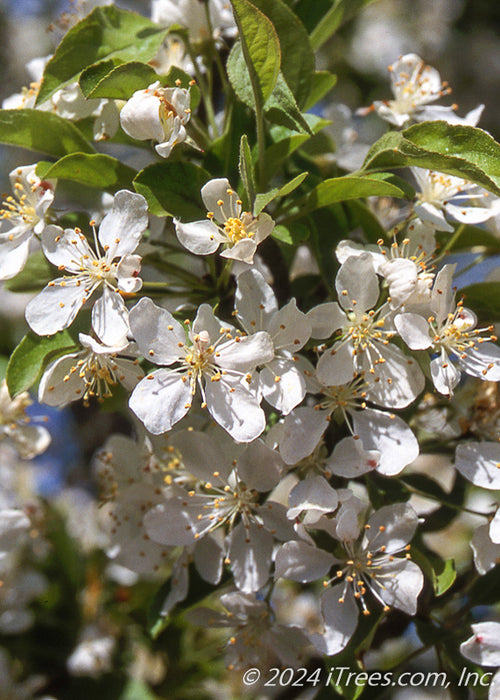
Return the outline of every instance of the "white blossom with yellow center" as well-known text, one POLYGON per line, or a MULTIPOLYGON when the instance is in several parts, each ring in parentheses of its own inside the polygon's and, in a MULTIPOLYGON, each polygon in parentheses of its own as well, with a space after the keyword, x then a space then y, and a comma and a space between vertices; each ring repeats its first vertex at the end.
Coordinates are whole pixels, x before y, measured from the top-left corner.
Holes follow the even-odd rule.
POLYGON ((177 236, 182 245, 196 255, 208 255, 215 252, 222 244, 221 256, 247 263, 253 263, 253 258, 259 243, 272 233, 274 226, 274 222, 268 214, 262 213, 255 217, 249 212, 242 211, 242 202, 225 177, 208 181, 201 190, 201 195, 204 203, 208 210, 207 219, 189 223, 185 223, 175 220, 175 224, 177 236))
POLYGON ((185 126, 191 117, 190 100, 190 90, 177 87, 162 87, 158 81, 150 85, 147 89, 136 91, 123 107, 120 113, 120 120, 122 128, 131 138, 139 140, 152 140, 156 142, 155 150, 162 158, 168 158, 174 146, 186 140, 187 134, 185 126))
POLYGON ((137 292, 143 284, 138 276, 140 269, 140 257, 132 254, 136 248, 148 223, 147 202, 142 196, 123 189, 115 194, 112 210, 102 220, 97 237, 94 230, 95 252, 90 246, 86 238, 79 229, 63 229, 57 226, 47 226, 42 235, 42 247, 47 259, 66 275, 53 280, 26 307, 26 318, 33 331, 40 335, 50 335, 70 326, 82 307, 99 288, 103 290, 102 297, 95 302, 92 311, 92 324, 96 333, 104 344, 114 346, 119 338, 124 338, 128 331, 128 314, 122 295, 137 292))
POLYGON ((33 234, 40 235, 46 226, 45 219, 46 213, 54 198, 55 181, 42 181, 35 173, 35 164, 14 169, 9 175, 13 194, 6 196, 0 207, 0 280, 12 278, 23 268, 28 257, 31 238, 33 234))
POLYGON ((244 336, 231 326, 220 322, 207 304, 201 305, 192 326, 189 322, 183 326, 167 311, 157 306, 149 299, 143 298, 130 312, 131 329, 143 356, 153 363, 164 366, 148 375, 138 384, 131 397, 130 407, 151 433, 158 434, 166 432, 189 411, 196 393, 200 390, 202 402, 216 421, 237 441, 248 442, 259 436, 265 428, 265 416, 260 406, 260 398, 251 385, 253 370, 260 364, 270 361, 275 353, 268 333, 262 331, 251 336, 244 336))
POLYGON ((492 332, 494 327, 476 328, 477 320, 473 312, 463 306, 463 301, 455 304, 452 280, 456 265, 445 265, 436 277, 431 297, 428 317, 413 313, 403 313, 397 315, 394 322, 399 334, 412 350, 428 350, 431 354, 431 374, 436 389, 444 395, 451 396, 455 387, 459 383, 462 371, 471 376, 490 381, 500 381, 500 349, 495 343, 496 337, 492 332))
POLYGON ((313 523, 314 529, 323 529, 342 543, 346 555, 340 558, 305 541, 288 542, 277 552, 275 577, 289 579, 305 583, 326 577, 333 567, 335 575, 324 582, 325 590, 321 598, 321 607, 324 623, 323 633, 310 635, 311 640, 318 650, 329 655, 335 654, 345 648, 356 628, 359 615, 359 604, 364 615, 370 615, 370 598, 375 598, 387 612, 393 607, 410 615, 415 615, 418 596, 423 586, 424 580, 421 570, 411 559, 409 543, 415 533, 419 520, 413 508, 406 504, 396 504, 383 507, 374 513, 362 529, 359 524, 359 510, 355 498, 347 498, 343 513, 332 519, 325 516, 313 523))

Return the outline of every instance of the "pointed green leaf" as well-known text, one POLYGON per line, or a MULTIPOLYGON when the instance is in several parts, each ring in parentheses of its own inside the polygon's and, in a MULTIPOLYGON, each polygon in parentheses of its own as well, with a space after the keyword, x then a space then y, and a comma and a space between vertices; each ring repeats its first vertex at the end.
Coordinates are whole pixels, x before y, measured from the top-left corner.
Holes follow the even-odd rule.
POLYGON ((295 13, 281 0, 252 0, 253 4, 263 12, 271 21, 277 33, 281 49, 281 70, 285 79, 299 106, 303 105, 311 89, 311 81, 315 65, 315 58, 310 43, 308 34, 304 26, 295 13))
POLYGON ((169 29, 160 27, 138 14, 109 5, 96 8, 88 15, 68 31, 58 46, 53 56, 46 66, 36 104, 41 104, 51 97, 55 91, 71 82, 77 81, 82 71, 93 64, 105 60, 116 60, 121 63, 128 61, 149 61, 156 55, 169 29))
POLYGON ((121 64, 116 67, 112 61, 105 61, 104 65, 111 65, 111 70, 104 75, 100 75, 104 67, 102 62, 86 69, 80 77, 80 85, 87 98, 106 98, 128 100, 135 91, 147 88, 151 84, 158 80, 158 76, 150 65, 136 61, 121 64))
POLYGON ((43 177, 67 180, 113 192, 122 189, 131 189, 133 180, 137 171, 113 157, 103 154, 94 154, 74 153, 61 158, 47 170, 44 167, 43 177))
POLYGON ((273 200, 278 197, 284 197, 293 192, 296 188, 300 186, 309 173, 305 172, 298 175, 289 182, 280 188, 274 188, 268 192, 256 195, 255 200, 254 208, 253 210, 254 216, 258 216, 261 211, 273 200))
POLYGON ((441 121, 436 121, 413 125, 402 132, 388 132, 371 147, 363 165, 365 171, 411 166, 415 166, 444 172, 476 183, 500 196, 500 145, 486 132, 475 127, 459 125, 451 125, 441 121))
POLYGON ((281 72, 280 72, 274 89, 264 106, 266 117, 272 122, 291 129, 300 133, 311 133, 309 126, 304 116, 300 111, 294 97, 281 72))
POLYGON ((242 52, 250 77, 256 108, 260 108, 272 92, 279 74, 281 58, 280 44, 273 24, 263 13, 247 0, 231 0, 240 36, 242 52))
POLYGON ((60 157, 75 151, 87 153, 95 153, 95 149, 82 135, 75 125, 53 113, 31 109, 16 109, 12 110, 0 110, 0 143, 18 146, 41 153, 56 157, 60 157))
POLYGON ((250 203, 255 199, 255 184, 253 172, 253 163, 247 135, 243 133, 240 142, 239 172, 250 203))
POLYGON ((210 174, 202 168, 192 163, 186 162, 162 162, 148 166, 139 172, 135 178, 133 183, 137 192, 145 197, 148 203, 149 211, 155 216, 170 216, 186 221, 191 221, 205 218, 206 212, 201 199, 200 189, 210 178, 210 174))
POLYGON ((79 347, 66 329, 51 336, 39 336, 30 331, 22 340, 12 354, 7 369, 6 377, 9 393, 13 397, 29 389, 37 381, 46 365, 52 360, 59 356, 79 350, 79 347))
POLYGON ((312 77, 312 83, 309 95, 303 107, 304 111, 306 111, 310 109, 326 96, 329 91, 333 89, 337 82, 337 76, 327 71, 316 71, 312 77))
POLYGON ((340 26, 353 17, 366 6, 378 0, 333 0, 332 6, 315 27, 310 36, 311 44, 314 50, 318 49, 338 30, 340 26))

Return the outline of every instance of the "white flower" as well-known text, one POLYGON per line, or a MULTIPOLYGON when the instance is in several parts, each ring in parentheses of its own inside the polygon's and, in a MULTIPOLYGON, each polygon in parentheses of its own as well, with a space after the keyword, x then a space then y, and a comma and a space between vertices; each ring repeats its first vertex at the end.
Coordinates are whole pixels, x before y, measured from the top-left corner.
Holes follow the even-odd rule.
POLYGON ((457 447, 455 455, 455 467, 463 476, 477 486, 487 489, 494 490, 500 490, 500 443, 496 442, 462 442, 457 447))
POLYGON ((279 624, 275 619, 274 615, 267 602, 258 599, 256 595, 237 592, 231 592, 220 595, 220 602, 228 612, 199 607, 189 611, 187 618, 191 623, 206 627, 216 627, 234 629, 234 633, 226 647, 227 662, 230 669, 246 668, 254 666, 261 668, 268 668, 274 664, 276 659, 284 666, 296 667, 303 663, 305 648, 309 646, 307 637, 298 627, 279 624))
POLYGON ((452 281, 455 265, 445 265, 436 276, 430 302, 431 315, 427 318, 415 313, 403 313, 397 315, 394 322, 399 334, 412 350, 429 350, 434 356, 430 363, 432 379, 437 390, 444 395, 451 396, 461 377, 461 370, 470 375, 485 380, 500 381, 500 348, 491 341, 497 338, 491 334, 493 327, 476 328, 477 320, 473 312, 463 306, 462 300, 455 305, 452 281))
POLYGON ((26 411, 32 402, 27 392, 22 393, 11 400, 5 379, 0 386, 0 441, 6 439, 13 443, 22 458, 31 459, 46 450, 51 440, 49 433, 45 427, 32 425, 26 411))
POLYGON ((396 239, 390 247, 385 245, 382 239, 377 240, 377 246, 373 245, 363 246, 349 240, 344 240, 339 243, 336 249, 336 257, 342 265, 351 256, 358 257, 364 253, 370 254, 375 271, 388 283, 391 308, 395 309, 404 304, 406 309, 413 310, 429 303, 432 284, 434 279, 433 253, 436 247, 435 234, 435 228, 418 220, 413 220, 408 227, 408 234, 399 245, 396 239))
POLYGON ((96 290, 103 288, 102 297, 95 302, 92 311, 92 326, 103 343, 113 345, 117 337, 125 336, 128 331, 128 314, 121 293, 133 293, 141 288, 142 282, 138 277, 140 269, 140 257, 133 254, 148 223, 146 200, 140 195, 123 190, 115 194, 113 209, 102 220, 95 243, 96 251, 92 250, 87 240, 80 230, 62 229, 57 226, 47 226, 42 235, 42 248, 48 260, 60 270, 69 274, 50 282, 26 307, 26 318, 31 328, 39 335, 50 335, 71 325, 79 311, 96 290))
MULTIPOLYGON (((394 96, 394 100, 375 101, 372 107, 382 118, 398 127, 402 127, 411 119, 418 121, 423 121, 431 119, 440 119, 454 123, 468 123, 479 118, 482 107, 470 114, 463 121, 454 115, 455 105, 428 108, 428 104, 451 92, 448 84, 442 81, 437 70, 425 64, 421 58, 415 54, 406 54, 389 66, 391 77, 391 87, 394 96)), ((359 112, 366 113, 370 108, 359 112)))
POLYGON ((12 278, 23 268, 28 257, 30 242, 33 234, 41 234, 45 226, 45 219, 46 213, 54 198, 55 181, 42 181, 35 173, 35 164, 14 169, 9 176, 14 195, 6 197, 0 210, 0 280, 12 278))
POLYGON ((215 252, 222 244, 224 248, 220 256, 248 263, 252 263, 258 244, 270 235, 274 228, 274 222, 268 214, 262 213, 255 217, 249 212, 242 212, 242 203, 237 194, 232 188, 228 180, 224 178, 210 180, 204 185, 201 191, 203 201, 208 210, 207 219, 188 223, 175 222, 177 236, 182 245, 196 255, 207 255, 215 252))
POLYGON ((224 554, 232 570, 237 587, 244 592, 258 591, 267 582, 275 538, 282 541, 294 538, 295 534, 287 518, 285 506, 271 500, 260 503, 260 494, 271 491, 279 483, 283 464, 279 455, 258 439, 246 446, 232 445, 228 448, 205 433, 193 431, 184 431, 172 436, 172 442, 179 451, 181 461, 187 471, 198 480, 197 487, 188 492, 184 492, 149 510, 144 517, 147 532, 151 539, 162 544, 174 546, 195 544, 221 528, 226 535, 220 554, 221 565, 224 554))
POLYGON ((238 276, 235 300, 235 314, 245 331, 250 335, 263 330, 268 332, 274 344, 274 358, 259 371, 259 387, 265 399, 285 416, 304 399, 306 389, 305 379, 293 355, 306 344, 311 332, 311 325, 307 316, 298 309, 294 298, 280 310, 272 289, 257 270, 252 269, 244 272, 238 276))
POLYGON ((94 625, 87 625, 84 629, 81 635, 80 641, 67 660, 67 667, 70 674, 74 676, 89 676, 96 678, 103 673, 112 670, 112 658, 116 643, 115 638, 108 634, 103 633, 94 625))
POLYGON ((236 27, 230 2, 226 0, 210 0, 206 3, 200 4, 198 0, 152 0, 151 9, 151 18, 153 22, 167 26, 178 24, 188 29, 192 41, 198 41, 210 38, 210 34, 207 13, 210 15, 210 23, 213 29, 214 38, 218 38, 222 34, 233 37, 236 33, 236 27))
MULTIPOLYGON (((460 650, 464 657, 473 662, 482 665, 490 667, 500 667, 500 623, 488 621, 474 624, 472 626, 473 635, 460 645, 460 650)), ((499 700, 500 696, 500 673, 498 670, 493 677, 489 687, 489 694, 488 696, 490 700, 499 700)))
POLYGON ((123 107, 120 113, 120 120, 123 130, 131 137, 138 140, 152 140, 159 143, 154 148, 161 157, 168 158, 174 146, 186 140, 187 134, 185 126, 191 117, 190 100, 190 91, 177 87, 173 88, 161 87, 159 81, 150 85, 147 89, 136 91, 123 107))
POLYGON ((322 304, 314 308, 307 314, 312 324, 312 337, 321 339, 328 338, 336 331, 340 331, 340 338, 329 348, 325 350, 317 364, 317 376, 320 382, 329 387, 342 385, 360 376, 371 380, 367 392, 367 398, 383 406, 394 408, 406 408, 424 389, 424 377, 418 365, 413 359, 406 356, 390 340, 395 334, 392 325, 393 310, 388 302, 377 309, 373 309, 379 296, 379 285, 370 254, 364 253, 357 257, 349 257, 339 270, 335 284, 339 301, 322 304))
POLYGON ((151 300, 144 298, 130 312, 131 329, 143 356, 155 364, 166 366, 148 375, 136 387, 128 404, 150 432, 159 434, 167 431, 189 411, 198 386, 202 396, 202 401, 214 419, 237 441, 249 442, 259 436, 265 428, 265 415, 260 407, 258 398, 251 387, 251 373, 257 365, 270 361, 274 353, 271 339, 265 331, 249 336, 242 336, 232 327, 221 323, 207 304, 200 306, 195 320, 186 337, 185 328, 167 311, 155 305, 151 300))
POLYGON ((347 518, 348 522, 338 523, 334 536, 341 541, 346 554, 341 559, 306 542, 298 541, 285 543, 277 553, 275 578, 281 577, 305 583, 327 576, 331 568, 335 566, 335 575, 324 585, 328 587, 321 597, 321 607, 324 623, 324 632, 311 634, 309 638, 320 652, 330 655, 338 653, 347 645, 357 626, 359 611, 357 603, 361 604, 363 614, 370 615, 364 596, 369 590, 388 612, 392 606, 412 616, 416 613, 417 598, 423 586, 424 579, 420 568, 410 560, 409 545, 418 524, 418 516, 408 504, 395 504, 379 509, 370 517, 363 531, 359 528, 354 510, 347 518), (404 558, 398 556, 404 552, 404 558))
POLYGON ((490 525, 486 524, 478 527, 475 531, 471 540, 470 545, 473 552, 475 565, 477 570, 480 575, 484 575, 489 571, 496 567, 500 560, 500 542, 493 539, 490 532, 490 525))
POLYGON ((309 391, 320 396, 319 402, 314 406, 304 406, 296 409, 286 417, 278 440, 280 453, 287 464, 295 464, 313 452, 332 419, 345 422, 352 436, 344 438, 337 443, 332 453, 324 462, 325 473, 352 478, 376 470, 387 476, 395 475, 416 459, 419 453, 418 440, 403 420, 396 415, 366 407, 366 399, 369 393, 369 384, 359 379, 339 386, 326 386, 317 381, 315 375, 308 372, 309 391))
POLYGON ((85 334, 79 334, 80 343, 85 349, 81 352, 64 355, 50 364, 45 371, 40 381, 38 397, 39 402, 54 406, 63 406, 73 401, 81 399, 86 403, 94 396, 99 401, 112 396, 114 386, 120 383, 130 392, 144 376, 144 372, 138 365, 138 360, 127 359, 118 355, 137 355, 136 350, 125 338, 113 346, 108 346, 85 334))
POLYGON ((414 211, 421 221, 428 223, 438 230, 450 232, 454 231, 453 227, 446 219, 446 215, 461 223, 473 225, 484 222, 500 213, 500 198, 496 197, 479 186, 463 179, 438 172, 412 166, 411 170, 420 189, 416 196, 414 211))

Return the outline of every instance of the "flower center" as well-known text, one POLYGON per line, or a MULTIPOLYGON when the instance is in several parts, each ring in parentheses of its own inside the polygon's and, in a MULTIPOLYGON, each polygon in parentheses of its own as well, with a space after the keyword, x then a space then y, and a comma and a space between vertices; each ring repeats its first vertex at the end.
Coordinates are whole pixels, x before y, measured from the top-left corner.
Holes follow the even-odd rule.
POLYGON ((237 243, 241 240, 246 238, 250 238, 255 234, 252 232, 247 232, 246 228, 244 224, 240 218, 230 217, 225 221, 224 226, 224 230, 227 236, 230 240, 233 245, 237 243))

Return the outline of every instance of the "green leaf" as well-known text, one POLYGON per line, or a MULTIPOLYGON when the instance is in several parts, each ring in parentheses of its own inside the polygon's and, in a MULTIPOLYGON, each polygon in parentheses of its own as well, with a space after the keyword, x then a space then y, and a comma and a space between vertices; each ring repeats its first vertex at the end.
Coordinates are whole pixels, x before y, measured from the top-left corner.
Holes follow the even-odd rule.
POLYGON ((468 594, 470 600, 473 601, 474 605, 498 605, 498 592, 500 589, 500 565, 498 565, 484 575, 479 577, 470 588, 468 594))
POLYGON ((254 216, 258 216, 263 209, 273 200, 278 197, 284 197, 293 192, 296 188, 300 186, 309 173, 305 172, 299 174, 289 182, 280 188, 274 188, 266 193, 256 194, 253 212, 254 216))
POLYGON ((489 322, 495 322, 500 321, 500 282, 485 282, 468 286, 460 289, 460 294, 463 294, 465 305, 469 308, 473 309, 480 321, 489 322))
POLYGON ((248 197, 249 204, 255 200, 255 184, 253 170, 253 164, 252 157, 247 135, 243 134, 240 141, 239 172, 248 197))
POLYGON ((114 192, 120 189, 130 189, 137 171, 113 157, 103 154, 94 154, 74 153, 61 158, 46 171, 44 167, 43 177, 68 180, 92 187, 103 189, 114 192))
MULTIPOLYGON (((281 56, 280 44, 273 24, 263 13, 247 0, 231 0, 233 6, 240 37, 242 53, 249 73, 252 89, 255 108, 258 112, 272 92, 278 78, 280 68, 281 56)), ((231 83, 232 81, 228 65, 228 73, 231 83)))
POLYGON ((67 120, 62 118, 55 114, 43 111, 30 109, 17 109, 13 110, 0 110, 0 143, 18 146, 41 153, 56 157, 61 157, 69 153, 77 151, 88 153, 95 153, 95 149, 82 135, 76 126, 67 120))
POLYGON ((252 0, 253 4, 263 12, 271 21, 277 33, 281 50, 281 70, 286 81, 298 104, 302 106, 310 92, 312 77, 315 65, 315 58, 310 43, 308 34, 304 26, 295 13, 281 0, 252 0))
POLYGON ((376 1, 377 0, 333 0, 332 7, 322 18, 311 33, 310 38, 311 44, 314 50, 319 49, 338 29, 341 25, 353 17, 364 7, 376 1))
POLYGON ((274 89, 264 106, 266 117, 272 122, 301 133, 312 133, 308 124, 298 107, 294 97, 284 78, 282 73, 280 72, 274 89))
POLYGON ((416 547, 412 547, 411 554, 412 559, 423 571, 426 576, 432 583, 436 597, 443 595, 455 582, 457 575, 454 560, 450 559, 444 560, 438 554, 426 548, 424 553, 421 548, 416 547))
POLYGON ((206 212, 201 199, 200 191, 203 185, 210 179, 210 175, 207 171, 192 163, 186 162, 162 162, 148 166, 139 172, 134 180, 135 190, 146 198, 151 214, 158 216, 170 216, 186 221, 191 221, 205 218, 206 212))
POLYGON ((14 277, 4 282, 5 288, 13 292, 36 292, 41 290, 53 277, 54 268, 48 261, 42 251, 36 251, 30 255, 23 269, 14 277))
MULTIPOLYGON (((266 149, 264 156, 264 170, 267 182, 269 181, 284 161, 310 138, 309 134, 297 134, 294 131, 282 126, 275 126, 270 131, 270 135, 274 143, 266 149)), ((315 134, 330 122, 310 114, 304 116, 312 133, 315 134)))
POLYGON ((328 92, 333 89, 337 82, 337 76, 327 71, 316 71, 312 77, 312 83, 309 95, 303 107, 304 111, 309 110, 325 97, 328 92))
POLYGON ((6 356, 0 355, 0 382, 4 380, 6 375, 6 372, 8 364, 8 359, 6 356))
POLYGON ((353 176, 347 176, 325 180, 318 185, 308 194, 295 203, 301 217, 317 209, 339 202, 373 196, 384 196, 402 198, 408 198, 409 192, 406 184, 400 179, 388 173, 383 173, 365 177, 353 176))
POLYGON ((146 88, 157 80, 158 76, 150 65, 136 61, 125 63, 115 66, 113 61, 105 61, 104 65, 111 65, 111 69, 104 76, 100 75, 103 68, 103 63, 97 64, 86 69, 80 76, 80 85, 86 97, 91 98, 106 98, 128 100, 134 92, 146 88))
POLYGON ((500 196, 500 145, 486 132, 475 127, 458 125, 450 125, 442 121, 436 121, 413 125, 402 132, 388 132, 371 147, 363 165, 363 170, 386 169, 399 167, 414 166, 436 170, 474 182, 500 196))
POLYGON ((48 362, 61 355, 77 351, 79 347, 66 329, 50 336, 39 336, 31 332, 26 335, 15 349, 8 364, 6 376, 9 393, 13 397, 24 391, 28 390, 37 381, 48 362))
POLYGON ((309 230, 304 224, 293 224, 289 226, 278 225, 273 228, 272 237, 279 241, 288 245, 296 245, 306 240, 309 235, 309 230))
POLYGON ((362 227, 368 243, 376 243, 380 238, 384 239, 386 235, 386 230, 372 211, 362 200, 351 200, 346 203, 346 207, 350 214, 352 220, 352 224, 349 230, 353 230, 358 227, 362 227))
POLYGON ((117 59, 107 59, 89 66, 85 69, 81 73, 78 81, 83 94, 87 99, 92 92, 113 70, 115 68, 123 64, 117 59))
POLYGON ((156 55, 169 29, 160 27, 144 17, 135 13, 109 5, 102 7, 97 7, 88 15, 68 31, 58 46, 53 56, 46 66, 36 104, 41 104, 51 97, 55 91, 72 82, 77 81, 82 71, 92 64, 105 60, 115 60, 120 63, 131 61, 149 61, 156 55))
POLYGON ((146 683, 140 680, 133 679, 128 681, 118 700, 157 700, 158 696, 154 694, 146 683))

